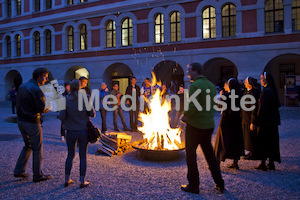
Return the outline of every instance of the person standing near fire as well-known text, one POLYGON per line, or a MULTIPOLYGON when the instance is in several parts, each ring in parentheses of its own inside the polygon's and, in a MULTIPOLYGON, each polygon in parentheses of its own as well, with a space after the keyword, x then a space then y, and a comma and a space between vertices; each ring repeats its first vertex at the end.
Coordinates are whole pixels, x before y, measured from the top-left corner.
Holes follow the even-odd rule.
POLYGON ((48 77, 49 71, 45 68, 38 68, 34 70, 32 79, 19 87, 18 92, 16 104, 17 110, 18 126, 22 135, 25 144, 20 154, 14 170, 14 177, 23 178, 27 178, 29 175, 25 173, 28 161, 32 152, 33 156, 33 182, 37 182, 44 181, 50 179, 50 175, 44 175, 41 170, 43 155, 43 133, 41 125, 41 117, 42 113, 48 112, 52 108, 46 108, 45 97, 40 87, 44 85, 48 81, 48 77))
POLYGON ((107 131, 106 121, 107 111, 104 107, 103 104, 104 99, 109 93, 109 88, 108 90, 107 85, 104 81, 101 85, 101 88, 99 92, 100 98, 100 111, 102 122, 102 128, 101 132, 104 133, 107 131))
POLYGON ((15 114, 16 101, 17 93, 16 88, 17 87, 13 86, 11 91, 9 92, 10 98, 12 105, 12 114, 15 114))
POLYGON ((144 110, 145 114, 147 112, 149 112, 149 105, 148 107, 149 98, 152 97, 150 96, 154 94, 153 89, 153 88, 150 84, 150 80, 149 78, 145 78, 145 84, 141 89, 141 95, 143 95, 144 99, 144 110))
POLYGON ((118 132, 119 132, 119 130, 117 126, 118 116, 118 114, 121 119, 121 121, 123 126, 123 130, 125 131, 129 131, 129 130, 126 125, 125 120, 123 113, 123 111, 120 105, 121 99, 122 94, 119 91, 119 87, 118 83, 115 83, 113 86, 113 91, 112 89, 111 95, 112 95, 116 96, 118 100, 116 104, 111 104, 113 108, 114 107, 118 106, 116 107, 118 108, 113 111, 113 118, 114 130, 118 132))
MULTIPOLYGON (((65 90, 62 94, 63 97, 66 97, 70 92, 70 82, 65 82, 64 85, 65 90)), ((61 140, 64 141, 65 141, 65 134, 64 123, 62 120, 61 125, 61 140)))
POLYGON ((200 185, 199 174, 196 158, 196 150, 199 144, 200 144, 204 154, 213 178, 215 183, 216 183, 215 188, 218 189, 222 194, 224 190, 224 181, 221 174, 220 169, 214 154, 211 142, 211 136, 213 132, 214 128, 214 110, 212 107, 214 104, 213 99, 216 94, 216 89, 214 85, 204 76, 201 64, 197 63, 192 63, 187 66, 187 72, 192 82, 189 88, 189 98, 197 91, 201 90, 201 93, 196 96, 196 99, 203 109, 202 111, 199 111, 193 101, 189 102, 188 110, 183 113, 182 122, 187 124, 186 127, 185 142, 186 140, 186 161, 188 169, 187 177, 188 181, 188 185, 182 185, 181 189, 186 192, 199 194, 199 183, 200 185), (208 102, 206 102, 206 96, 209 95, 211 100, 210 104, 211 106, 209 110, 205 109, 208 102))
MULTIPOLYGON (((130 117, 130 122, 131 130, 134 132, 138 131, 137 130, 138 118, 139 106, 140 88, 137 84, 136 86, 136 77, 132 77, 131 80, 131 85, 128 86, 126 90, 126 95, 135 96, 136 105, 134 109, 129 111, 130 117), (134 121, 133 119, 134 117, 134 121)), ((130 107, 132 104, 131 100, 129 99, 126 102, 130 107)))
POLYGON ((87 95, 91 96, 91 92, 89 87, 87 86, 88 82, 88 79, 86 77, 82 76, 79 78, 79 79, 81 87, 81 89, 84 89, 85 90, 87 95))

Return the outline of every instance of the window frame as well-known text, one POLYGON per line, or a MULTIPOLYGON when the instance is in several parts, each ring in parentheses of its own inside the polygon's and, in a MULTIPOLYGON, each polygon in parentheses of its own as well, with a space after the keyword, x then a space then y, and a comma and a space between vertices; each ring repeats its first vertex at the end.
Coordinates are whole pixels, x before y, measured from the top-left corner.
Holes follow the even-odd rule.
POLYGON ((35 33, 34 31, 34 51, 35 55, 40 55, 41 53, 41 47, 40 49, 41 45, 41 39, 40 34, 37 30, 35 33))
POLYGON ((12 13, 11 0, 7 0, 7 17, 10 18, 12 17, 12 13))
POLYGON ((221 10, 222 16, 222 37, 231 37, 236 36, 236 25, 237 27, 236 20, 236 6, 232 3, 227 3, 229 4, 225 4, 222 8, 222 12, 221 10), (224 21, 227 17, 228 21, 228 24, 227 29, 228 27, 228 31, 226 34, 224 28, 225 27, 227 26, 224 26, 224 21), (226 6, 229 6, 228 10, 228 14, 227 16, 223 15, 223 8, 224 10, 226 6), (234 6, 235 14, 232 14, 231 11, 231 6, 234 6), (235 21, 234 27, 231 23, 231 19, 234 18, 234 23, 235 21), (234 29, 234 33, 233 35, 231 34, 232 30, 233 29, 234 29), (229 35, 226 35, 227 34, 229 35))
POLYGON ((74 50, 74 28, 73 26, 69 26, 67 29, 67 50, 70 52, 74 52, 75 48, 74 50), (71 34, 70 33, 70 29, 72 29, 71 34))
POLYGON ((88 45, 87 42, 87 26, 86 24, 82 24, 81 26, 80 24, 79 30, 80 28, 79 32, 80 30, 80 38, 79 40, 80 44, 79 42, 80 46, 80 50, 87 50, 88 45), (84 46, 81 45, 83 44, 84 46))
POLYGON ((40 10, 40 4, 41 6, 40 0, 35 0, 35 5, 34 3, 35 7, 34 8, 35 12, 39 12, 40 10))
POLYGON ((19 57, 21 56, 21 37, 18 33, 16 36, 15 34, 16 46, 16 56, 19 57))
POLYGON ((133 26, 132 19, 128 17, 126 17, 122 20, 121 31, 121 39, 122 43, 121 41, 123 47, 130 46, 134 45, 133 44, 133 26), (125 30, 127 33, 127 37, 125 38, 123 37, 124 33, 125 30), (125 27, 123 27, 123 25, 127 20, 127 26, 125 27), (127 45, 124 44, 124 41, 128 42, 127 43, 127 45))
POLYGON ((45 0, 45 9, 48 9, 46 10, 51 9, 52 9, 52 0, 45 0))
POLYGON ((212 6, 207 6, 209 7, 204 8, 202 12, 202 38, 205 39, 211 39, 216 38, 216 9, 212 6), (208 24, 209 37, 204 37, 205 34, 204 33, 205 28, 204 30, 205 19, 206 21, 207 19, 209 23, 208 24), (212 31, 213 29, 211 21, 214 20, 215 27, 214 28, 214 36, 212 36, 212 31), (208 8, 208 14, 209 14, 208 18, 206 18, 204 17, 204 13, 208 8), (215 9, 214 10, 214 16, 215 17, 211 16, 211 8, 215 9))
POLYGON ((108 22, 107 20, 106 27, 106 46, 107 48, 111 48, 116 47, 116 28, 115 21, 113 20, 109 20, 108 22), (108 35, 111 34, 111 38, 110 41, 111 41, 109 44, 108 35), (110 25, 111 23, 111 27, 110 25))
POLYGON ((17 16, 21 15, 22 13, 22 1, 21 0, 17 0, 16 3, 16 12, 17 16))
POLYGON ((179 11, 175 11, 170 14, 170 41, 173 42, 177 42, 181 41, 181 26, 180 13, 179 11), (172 15, 173 15, 176 14, 175 19, 175 21, 172 21, 172 15), (172 31, 172 25, 175 24, 175 31, 176 32, 172 31), (172 34, 173 33, 175 33, 175 39, 173 39, 172 34), (179 22, 178 20, 179 18, 179 22))
POLYGON ((164 43, 164 15, 162 13, 158 13, 154 19, 154 41, 156 44, 160 44, 164 43), (159 41, 158 43, 156 39, 158 34, 159 36, 159 41), (159 27, 159 33, 155 32, 157 31, 156 27, 159 27), (157 18, 160 17, 159 22, 158 24, 157 22, 157 18))
POLYGON ((300 29, 299 27, 299 29, 296 29, 296 22, 298 22, 299 26, 300 27, 300 5, 300 0, 295 0, 292 1, 292 29, 293 32, 298 31, 300 31, 300 29), (294 3, 296 4, 298 3, 296 2, 296 1, 299 1, 299 5, 294 5, 293 6, 294 2, 295 2, 297 3, 294 3), (295 13, 296 17, 295 15, 295 23, 293 20, 294 20, 293 16, 294 18, 294 14, 295 13), (294 11, 296 12, 294 12, 293 12, 294 11))
POLYGON ((11 38, 12 37, 8 36, 6 38, 6 57, 10 58, 11 56, 11 49, 12 51, 11 46, 11 38))
MULTIPOLYGON (((273 33, 280 33, 284 32, 284 9, 283 0, 282 3, 282 8, 276 9, 275 6, 275 1, 273 0, 267 0, 264 5, 265 5, 264 9, 265 23, 265 32, 266 34, 273 33), (270 26, 271 24, 272 22, 273 26, 273 31, 271 31, 267 32, 267 13, 273 13, 272 21, 270 21, 270 26), (272 1, 273 9, 271 10, 266 10, 266 5, 268 1, 272 1), (276 12, 278 12, 281 11, 282 13, 282 20, 277 20, 276 22, 276 12), (282 26, 280 30, 276 31, 276 23, 282 21, 282 26)), ((268 28, 271 29, 270 27, 268 28)))
POLYGON ((45 32, 45 50, 46 54, 51 54, 52 52, 52 43, 51 45, 52 39, 52 34, 50 30, 48 28, 45 32))

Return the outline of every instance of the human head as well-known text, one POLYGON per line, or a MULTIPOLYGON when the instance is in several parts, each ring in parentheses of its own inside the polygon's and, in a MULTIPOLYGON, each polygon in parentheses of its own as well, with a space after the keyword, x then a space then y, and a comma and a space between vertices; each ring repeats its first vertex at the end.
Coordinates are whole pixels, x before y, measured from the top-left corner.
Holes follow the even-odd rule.
POLYGON ((246 88, 248 89, 246 90, 251 90, 252 88, 257 89, 257 80, 251 77, 247 77, 245 80, 245 84, 244 82, 246 88))
POLYGON ((101 89, 104 90, 107 88, 107 85, 104 81, 101 85, 101 89))
POLYGON ((183 85, 180 85, 179 87, 179 91, 183 91, 184 89, 183 85))
POLYGON ((150 79, 149 78, 145 78, 145 83, 146 87, 149 87, 150 85, 150 79))
POLYGON ((162 88, 162 92, 163 91, 167 90, 167 87, 165 83, 163 83, 161 87, 162 88))
POLYGON ((131 77, 131 84, 134 85, 135 85, 137 81, 136 78, 137 77, 131 77))
POLYGON ((267 87, 267 86, 272 88, 275 94, 276 101, 277 107, 280 107, 281 106, 278 94, 277 88, 273 77, 271 73, 267 72, 263 72, 261 75, 260 81, 263 86, 266 87, 267 87))
POLYGON ((197 79, 200 75, 203 75, 203 71, 202 66, 200 63, 192 63, 188 65, 187 68, 187 73, 191 80, 193 81, 197 79))
POLYGON ((49 72, 48 69, 44 68, 38 68, 34 70, 33 74, 33 78, 36 82, 37 80, 38 85, 44 85, 48 80, 48 76, 49 72))
POLYGON ((79 79, 81 86, 81 88, 85 88, 87 85, 88 79, 86 77, 82 76, 79 78, 79 79))
POLYGON ((70 84, 70 89, 71 93, 78 91, 80 88, 80 81, 76 79, 73 79, 70 84))
POLYGON ((119 90, 119 86, 118 83, 114 83, 113 85, 113 89, 117 91, 119 90))
POLYGON ((260 78, 260 82, 263 87, 266 87, 268 83, 265 76, 264 77, 264 73, 262 74, 261 74, 260 78))
POLYGON ((223 87, 226 92, 229 92, 230 91, 229 87, 228 82, 225 82, 223 87))
POLYGON ((238 95, 242 94, 241 93, 241 87, 239 82, 234 78, 230 78, 228 81, 229 92, 230 91, 235 90, 235 93, 238 95))
POLYGON ((12 90, 16 90, 16 87, 14 86, 12 86, 12 90))
POLYGON ((66 91, 69 92, 70 90, 70 82, 65 82, 64 85, 66 91))

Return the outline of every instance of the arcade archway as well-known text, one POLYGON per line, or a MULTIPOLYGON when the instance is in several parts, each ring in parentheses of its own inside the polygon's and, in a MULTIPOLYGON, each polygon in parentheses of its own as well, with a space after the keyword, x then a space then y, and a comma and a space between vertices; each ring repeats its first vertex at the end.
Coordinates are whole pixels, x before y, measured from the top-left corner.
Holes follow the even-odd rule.
POLYGON ((130 81, 130 77, 134 76, 133 75, 133 73, 130 68, 130 67, 125 64, 121 63, 115 63, 111 65, 105 70, 105 71, 103 75, 103 80, 107 85, 110 90, 111 90, 112 86, 114 83, 118 83, 119 85, 119 89, 122 94, 125 94, 127 86, 129 85, 130 81))
POLYGON ((15 86, 17 90, 22 83, 23 82, 21 74, 16 70, 12 70, 8 72, 5 77, 5 94, 8 94, 9 92, 12 88, 14 86, 15 86))
POLYGON ((70 81, 72 81, 74 79, 78 79, 82 76, 86 77, 88 80, 87 88, 88 87, 90 87, 89 77, 89 73, 87 69, 81 66, 72 66, 66 73, 64 79, 65 82, 70 81))
POLYGON ((178 91, 180 85, 184 85, 184 72, 182 68, 177 62, 167 60, 159 63, 153 68, 153 72, 154 72, 157 79, 157 80, 162 82, 166 84, 167 88, 169 88, 174 92, 178 91))

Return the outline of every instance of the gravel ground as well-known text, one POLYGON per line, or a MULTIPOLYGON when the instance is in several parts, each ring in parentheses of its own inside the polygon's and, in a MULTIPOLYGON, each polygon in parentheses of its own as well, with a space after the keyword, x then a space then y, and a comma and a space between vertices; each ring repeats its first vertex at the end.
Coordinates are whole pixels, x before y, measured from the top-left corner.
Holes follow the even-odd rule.
MULTIPOLYGON (((180 189, 180 185, 187 183, 186 177, 187 169, 183 152, 178 160, 167 162, 160 162, 146 161, 139 158, 136 151, 132 151, 119 156, 109 157, 101 155, 96 155, 97 144, 89 145, 88 158, 87 180, 91 182, 89 187, 83 189, 79 189, 79 157, 77 152, 73 165, 72 178, 76 183, 67 188, 64 187, 64 168, 67 152, 66 143, 60 140, 60 122, 56 117, 56 113, 49 113, 45 115, 45 121, 43 125, 44 135, 44 151, 43 170, 45 174, 51 174, 51 180, 39 183, 33 183, 31 178, 24 180, 13 178, 13 170, 23 144, 17 124, 5 122, 4 120, 10 113, 10 102, 1 102, 0 107, 0 143, 1 147, 0 158, 1 162, 0 169, 0 199, 300 199, 300 152, 299 148, 300 138, 300 108, 281 108, 282 125, 280 127, 280 141, 282 164, 276 164, 276 171, 269 171, 265 172, 254 170, 253 166, 259 165, 259 161, 240 161, 240 170, 230 170, 225 167, 232 161, 228 160, 220 165, 225 182, 226 193, 221 194, 214 188, 214 184, 206 164, 202 151, 198 148, 198 164, 201 185, 199 195, 183 193, 180 189)), ((127 133, 133 136, 133 141, 143 138, 141 133, 127 133)), ((98 112, 93 122, 99 127, 102 123, 98 112)), ((112 113, 108 112, 108 128, 112 129, 112 113)), ((27 171, 32 177, 32 159, 30 159, 27 171)), ((215 120, 218 125, 220 118, 220 114, 216 113, 215 120)), ((128 113, 125 113, 125 117, 129 125, 128 113)))

